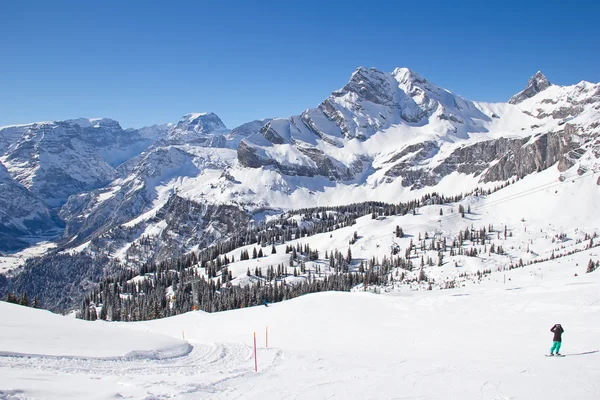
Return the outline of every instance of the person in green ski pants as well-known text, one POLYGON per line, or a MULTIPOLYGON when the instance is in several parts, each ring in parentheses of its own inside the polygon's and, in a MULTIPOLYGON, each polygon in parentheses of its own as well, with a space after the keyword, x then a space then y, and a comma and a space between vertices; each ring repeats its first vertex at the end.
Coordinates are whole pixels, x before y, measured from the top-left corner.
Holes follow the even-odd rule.
POLYGON ((553 344, 550 350, 550 356, 554 356, 554 351, 556 351, 556 355, 561 356, 560 351, 561 346, 562 342, 562 334, 564 330, 560 324, 555 324, 551 329, 550 331, 554 333, 553 344))

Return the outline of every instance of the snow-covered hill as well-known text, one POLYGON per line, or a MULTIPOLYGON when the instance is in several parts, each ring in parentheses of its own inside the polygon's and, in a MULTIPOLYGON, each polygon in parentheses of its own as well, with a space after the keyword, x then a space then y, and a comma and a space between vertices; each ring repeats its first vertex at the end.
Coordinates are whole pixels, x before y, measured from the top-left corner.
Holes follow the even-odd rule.
POLYGON ((0 396, 7 399, 132 398, 224 399, 234 398, 257 399, 319 399, 335 397, 354 399, 426 398, 435 399, 512 399, 527 398, 592 400, 599 398, 600 350, 597 339, 600 334, 599 271, 583 275, 583 264, 591 257, 598 258, 598 250, 590 251, 529 267, 509 271, 495 279, 483 279, 479 285, 450 290, 384 294, 331 292, 308 295, 282 303, 211 314, 197 311, 165 319, 140 323, 121 323, 115 326, 105 322, 72 321, 69 317, 53 316, 46 312, 0 303, 5 329, 0 330, 0 396), (551 326, 560 322, 565 330, 561 352, 565 358, 545 358, 552 343, 551 326), (192 348, 183 356, 167 357, 165 350, 185 350, 187 341, 192 348), (258 373, 254 371, 253 346, 256 332, 258 373))

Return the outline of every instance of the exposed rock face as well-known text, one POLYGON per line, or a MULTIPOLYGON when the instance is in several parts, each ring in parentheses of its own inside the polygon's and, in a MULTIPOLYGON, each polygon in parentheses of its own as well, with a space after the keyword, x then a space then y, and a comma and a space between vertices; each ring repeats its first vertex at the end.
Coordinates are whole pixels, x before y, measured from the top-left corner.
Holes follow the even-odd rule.
POLYGON ((388 161, 391 163, 403 159, 385 172, 389 182, 398 177, 402 177, 402 185, 414 189, 435 185, 444 177, 454 172, 480 176, 480 182, 504 181, 514 177, 521 178, 535 172, 543 170, 557 163, 561 172, 572 167, 580 156, 577 152, 578 147, 572 126, 567 126, 564 130, 523 138, 502 138, 480 142, 470 145, 459 147, 433 169, 419 167, 419 163, 431 158, 436 154, 439 148, 435 142, 424 142, 408 146, 388 161))
POLYGON ((520 147, 518 141, 513 141, 504 154, 499 153, 500 158, 497 163, 492 165, 482 178, 483 182, 506 180, 514 176, 521 178, 534 172, 538 172, 550 167, 560 161, 565 169, 569 168, 573 165, 571 160, 565 157, 575 146, 571 140, 571 136, 563 131, 544 134, 525 141, 520 147))
POLYGON ((427 141, 411 145, 406 147, 392 157, 387 163, 395 163, 391 168, 387 170, 385 174, 388 182, 392 182, 396 177, 402 177, 402 185, 405 187, 410 187, 414 189, 420 188, 426 186, 434 185, 439 179, 439 177, 422 168, 419 168, 419 163, 432 157, 440 150, 437 142, 427 141))
POLYGON ((332 97, 343 97, 350 94, 375 104, 390 106, 394 106, 394 89, 389 75, 374 68, 368 69, 360 66, 352 75, 349 82, 341 89, 332 93, 332 97))
POLYGON ((544 90, 548 88, 551 84, 540 70, 535 75, 530 78, 527 85, 525 89, 512 97, 509 101, 510 104, 517 104, 525 100, 534 96, 544 90))
POLYGON ((262 158, 257 155, 258 149, 249 145, 245 141, 241 141, 238 147, 237 152, 237 156, 240 164, 246 167, 253 168, 258 168, 269 165, 275 165, 276 163, 274 159, 262 158))

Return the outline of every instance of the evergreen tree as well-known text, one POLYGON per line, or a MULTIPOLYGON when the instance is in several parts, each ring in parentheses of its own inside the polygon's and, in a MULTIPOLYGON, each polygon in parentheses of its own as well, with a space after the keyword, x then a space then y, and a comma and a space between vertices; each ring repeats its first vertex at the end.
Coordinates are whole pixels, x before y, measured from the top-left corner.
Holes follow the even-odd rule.
POLYGON ((20 304, 24 306, 29 306, 29 299, 27 293, 28 292, 24 292, 22 297, 20 301, 20 304))
POLYGON ((594 271, 596 268, 596 266, 594 262, 590 259, 588 263, 587 270, 586 268, 586 273, 590 273, 594 271))

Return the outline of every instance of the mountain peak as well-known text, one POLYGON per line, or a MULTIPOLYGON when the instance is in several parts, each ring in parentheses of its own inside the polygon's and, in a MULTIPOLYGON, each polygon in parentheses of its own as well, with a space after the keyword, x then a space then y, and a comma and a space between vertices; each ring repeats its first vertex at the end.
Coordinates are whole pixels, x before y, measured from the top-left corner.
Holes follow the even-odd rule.
POLYGON ((220 118, 214 112, 202 113, 189 113, 184 115, 177 124, 173 130, 183 133, 192 133, 209 134, 215 131, 227 129, 226 127, 220 118))
MULTIPOLYGON (((76 118, 78 119, 73 119, 62 121, 70 125, 76 125, 82 128, 105 128, 122 129, 118 121, 108 118, 76 118)), ((55 121, 60 123, 61 121, 55 121)))
POLYGON ((509 101, 510 104, 517 104, 525 100, 534 96, 538 93, 548 88, 551 84, 546 77, 541 71, 537 71, 529 80, 527 85, 525 89, 512 97, 509 101))
POLYGON ((395 68, 392 74, 399 83, 409 84, 416 83, 424 83, 428 81, 425 78, 413 71, 408 68, 403 67, 403 68, 395 68))

